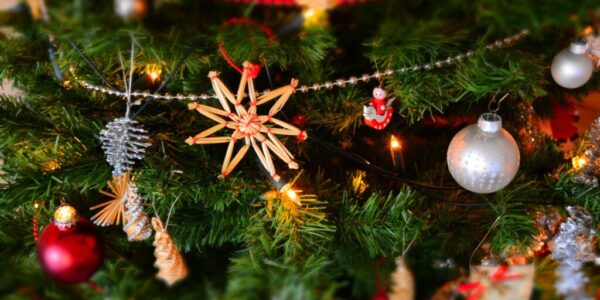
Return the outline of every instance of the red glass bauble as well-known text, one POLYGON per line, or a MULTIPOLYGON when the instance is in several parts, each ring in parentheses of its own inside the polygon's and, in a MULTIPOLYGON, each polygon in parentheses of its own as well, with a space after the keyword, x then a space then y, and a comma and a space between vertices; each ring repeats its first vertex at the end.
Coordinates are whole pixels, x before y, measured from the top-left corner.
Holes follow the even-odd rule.
POLYGON ((37 255, 42 269, 51 277, 58 281, 65 283, 77 283, 87 281, 96 271, 102 263, 104 256, 104 244, 101 236, 92 223, 81 217, 74 225, 67 227, 57 225, 53 220, 44 230, 38 240, 37 245, 37 255))

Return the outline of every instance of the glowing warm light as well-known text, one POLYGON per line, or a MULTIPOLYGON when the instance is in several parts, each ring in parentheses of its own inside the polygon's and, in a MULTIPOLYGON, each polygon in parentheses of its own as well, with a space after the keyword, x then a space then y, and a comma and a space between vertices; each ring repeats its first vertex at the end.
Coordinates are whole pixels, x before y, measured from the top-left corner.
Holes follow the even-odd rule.
POLYGON ((393 164, 396 169, 400 168, 404 169, 404 160, 402 152, 402 144, 400 140, 395 136, 391 134, 390 141, 390 152, 393 164))
POLYGON ((37 203, 38 202, 34 203, 34 208, 37 209, 39 208, 39 204, 37 203))
POLYGON ((393 135, 391 135, 390 142, 390 146, 392 150, 398 150, 402 148, 402 146, 399 140, 393 135))
POLYGON ((328 23, 328 20, 327 13, 326 9, 322 9, 306 8, 302 13, 302 14, 304 21, 304 27, 311 27, 315 26, 322 27, 326 27, 328 23))
POLYGON ((585 157, 581 156, 577 156, 572 158, 572 164, 574 169, 576 170, 580 170, 587 164, 587 160, 585 157))
POLYGON ((297 193, 292 187, 289 183, 288 183, 281 188, 280 192, 282 196, 283 196, 294 203, 301 206, 301 202, 300 198, 297 193))
POLYGON ((307 9, 303 11, 303 15, 305 19, 310 18, 315 15, 315 10, 311 9, 307 9))
POLYGON ((292 191, 291 189, 287 191, 287 196, 295 202, 296 202, 297 198, 297 194, 293 189, 292 191))
POLYGON ((585 27, 581 33, 582 36, 586 36, 591 35, 594 33, 594 28, 592 26, 588 26, 586 27, 585 27))
POLYGON ((161 69, 160 65, 154 64, 148 64, 145 69, 145 73, 149 76, 153 83, 154 82, 161 78, 160 77, 162 73, 162 69, 161 69))
POLYGON ((70 89, 71 87, 71 81, 67 79, 63 80, 62 84, 66 89, 70 89))

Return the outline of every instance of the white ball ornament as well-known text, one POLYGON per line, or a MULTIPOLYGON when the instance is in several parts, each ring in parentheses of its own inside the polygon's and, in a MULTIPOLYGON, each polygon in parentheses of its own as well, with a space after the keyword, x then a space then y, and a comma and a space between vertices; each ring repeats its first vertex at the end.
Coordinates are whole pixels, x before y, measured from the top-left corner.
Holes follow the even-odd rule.
POLYGON ((556 83, 565 88, 573 89, 582 86, 590 79, 594 70, 594 65, 592 59, 587 54, 587 46, 585 42, 581 41, 576 41, 571 44, 569 48, 563 50, 554 57, 551 68, 551 74, 556 83))
POLYGON ((502 120, 500 116, 494 113, 486 113, 480 116, 478 123, 467 126, 455 135, 450 144, 447 153, 447 164, 452 177, 464 188, 472 192, 482 194, 495 192, 507 186, 515 176, 519 168, 520 160, 520 155, 518 147, 514 139, 507 131, 502 128, 502 120))

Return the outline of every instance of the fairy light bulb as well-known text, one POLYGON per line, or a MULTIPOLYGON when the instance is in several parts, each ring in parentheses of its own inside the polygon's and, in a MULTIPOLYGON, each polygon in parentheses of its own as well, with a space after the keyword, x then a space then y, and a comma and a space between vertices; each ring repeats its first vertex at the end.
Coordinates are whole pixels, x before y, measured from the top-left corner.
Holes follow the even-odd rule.
POLYGON ((297 202, 297 193, 293 190, 291 189, 287 191, 287 195, 289 198, 295 202, 297 202))
POLYGON ((281 188, 279 192, 280 192, 281 196, 294 203, 298 205, 302 205, 301 204, 300 198, 297 193, 292 187, 289 182, 281 188))
POLYGON ((391 134, 390 141, 390 153, 394 167, 398 170, 401 168, 404 169, 404 160, 402 152, 402 144, 400 140, 395 136, 391 134))
POLYGON ((315 10, 309 8, 309 9, 304 10, 302 14, 303 14, 304 18, 306 19, 310 18, 315 15, 315 10))
POLYGON ((587 159, 585 157, 581 156, 575 156, 577 157, 573 157, 572 160, 573 169, 577 171, 581 170, 587 163, 587 159))
POLYGON ((147 66, 146 64, 145 72, 150 78, 152 82, 156 82, 160 77, 162 73, 162 69, 161 69, 160 65, 154 64, 148 64, 147 66))
POLYGON ((390 148, 393 150, 399 150, 403 147, 402 146, 399 140, 393 135, 392 135, 390 139, 390 148))
POLYGON ((321 9, 307 8, 302 12, 302 16, 304 20, 304 27, 312 27, 316 26, 323 27, 327 26, 328 23, 327 12, 325 9, 321 9))

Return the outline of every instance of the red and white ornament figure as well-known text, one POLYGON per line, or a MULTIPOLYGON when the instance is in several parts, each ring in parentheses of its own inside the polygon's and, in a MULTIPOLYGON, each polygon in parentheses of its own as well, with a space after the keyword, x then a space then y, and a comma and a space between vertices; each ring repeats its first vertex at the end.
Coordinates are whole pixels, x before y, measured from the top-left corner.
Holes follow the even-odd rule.
POLYGON ((54 213, 54 220, 43 231, 37 242, 37 254, 41 267, 49 276, 58 281, 71 284, 87 281, 96 271, 102 263, 104 256, 104 245, 103 240, 93 224, 86 219, 78 216, 77 212, 73 207, 66 205, 61 205, 54 213))
POLYGON ((392 103, 397 98, 393 97, 386 100, 387 95, 386 91, 381 88, 377 87, 373 91, 373 98, 366 102, 363 106, 363 111, 364 123, 368 126, 378 130, 384 129, 390 122, 393 114, 393 110, 392 103))

